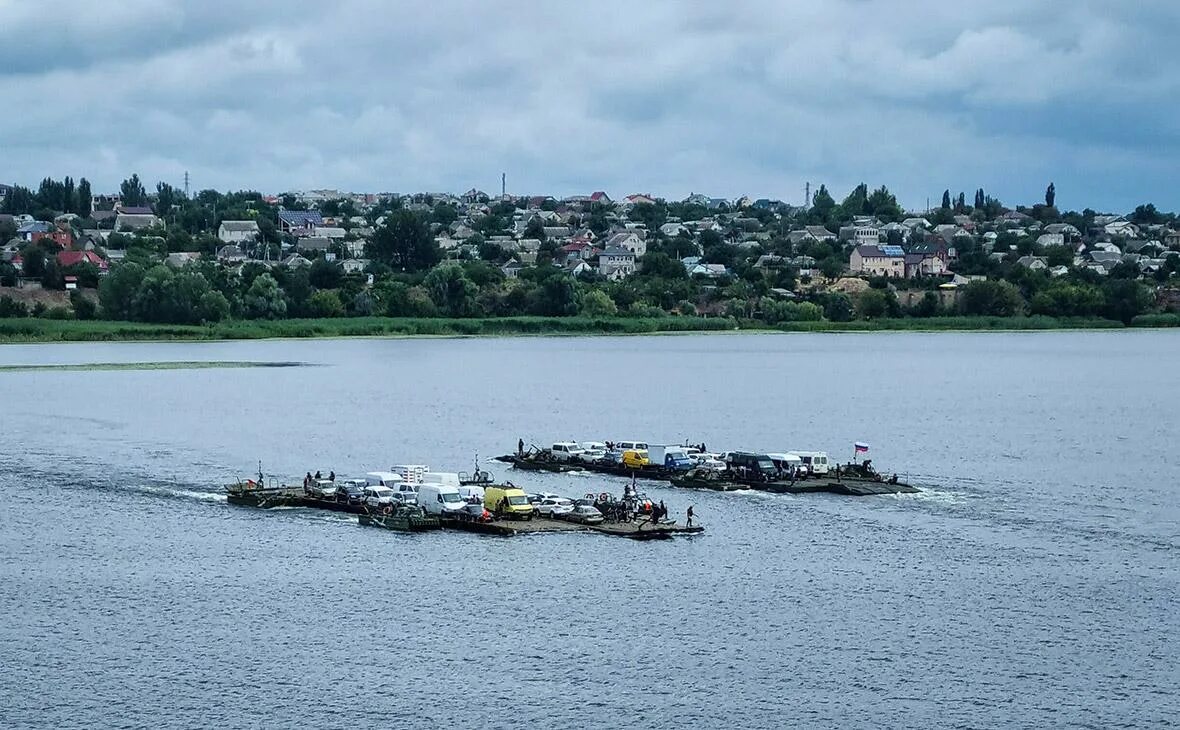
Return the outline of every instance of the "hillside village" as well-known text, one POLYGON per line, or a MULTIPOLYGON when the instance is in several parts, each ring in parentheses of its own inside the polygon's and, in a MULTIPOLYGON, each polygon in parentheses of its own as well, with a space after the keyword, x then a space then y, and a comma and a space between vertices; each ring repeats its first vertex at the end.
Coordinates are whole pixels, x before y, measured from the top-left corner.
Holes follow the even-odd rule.
POLYGON ((616 199, 601 191, 567 197, 492 195, 473 188, 465 193, 361 194, 317 189, 273 195, 203 191, 191 197, 161 182, 150 195, 135 175, 115 194, 90 194, 89 183, 46 179, 38 190, 0 184, 0 314, 93 317, 194 323, 229 318, 373 315, 410 316, 591 315, 700 315, 755 319, 772 324, 783 321, 967 314, 1129 318, 1176 308, 1180 257, 1180 222, 1146 204, 1126 214, 1058 212, 1050 185, 1044 203, 1011 209, 977 190, 973 206, 946 191, 942 205, 929 211, 903 211, 888 189, 859 186, 838 204, 822 185, 805 208, 766 198, 720 199, 697 193, 677 202, 639 193, 616 199), (68 290, 73 312, 22 306, 38 290, 68 290), (98 308, 83 292, 99 289, 98 308))

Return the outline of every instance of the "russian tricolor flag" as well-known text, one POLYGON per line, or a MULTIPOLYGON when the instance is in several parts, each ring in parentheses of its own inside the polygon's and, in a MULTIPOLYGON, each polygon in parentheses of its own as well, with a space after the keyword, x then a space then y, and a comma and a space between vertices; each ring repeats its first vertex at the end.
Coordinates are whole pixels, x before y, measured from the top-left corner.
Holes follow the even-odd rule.
POLYGON ((855 453, 867 453, 869 450, 869 444, 862 442, 854 442, 855 453))

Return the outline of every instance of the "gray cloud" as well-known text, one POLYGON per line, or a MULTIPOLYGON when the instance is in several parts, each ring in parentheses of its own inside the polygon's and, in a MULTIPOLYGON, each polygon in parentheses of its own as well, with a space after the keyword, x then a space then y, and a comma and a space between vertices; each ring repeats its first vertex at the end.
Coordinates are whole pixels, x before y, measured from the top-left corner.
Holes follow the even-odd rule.
POLYGON ((45 175, 88 175, 99 188, 113 188, 129 172, 177 183, 188 169, 199 186, 272 190, 312 186, 360 190, 495 189, 502 169, 515 192, 645 191, 678 198, 692 191, 731 196, 747 193, 801 201, 804 182, 825 183, 839 195, 860 181, 889 185, 911 207, 943 191, 984 187, 1008 202, 1036 200, 1052 178, 1065 206, 1120 209, 1148 199, 1172 209, 1178 133, 1180 60, 1168 50, 1180 25, 1180 10, 1171 2, 1110 3, 1009 0, 964 5, 918 0, 904 4, 854 0, 757 1, 689 7, 672 2, 565 4, 439 2, 428 5, 362 0, 242 4, 136 0, 100 8, 80 0, 33 4, 0 1, 0 92, 10 111, 0 117, 0 178, 32 184, 45 175))

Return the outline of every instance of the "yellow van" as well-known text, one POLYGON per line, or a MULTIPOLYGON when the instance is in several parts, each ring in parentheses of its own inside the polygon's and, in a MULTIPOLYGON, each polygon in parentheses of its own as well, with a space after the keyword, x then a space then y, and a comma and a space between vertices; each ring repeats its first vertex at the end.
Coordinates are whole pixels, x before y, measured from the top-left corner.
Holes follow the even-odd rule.
POLYGON ((529 502, 526 493, 522 490, 513 486, 490 486, 485 488, 484 499, 484 507, 498 517, 503 517, 515 519, 532 519, 534 512, 533 506, 529 502))
POLYGON ((636 468, 640 468, 648 466, 649 462, 646 451, 632 450, 628 450, 623 453, 622 462, 625 467, 636 468))

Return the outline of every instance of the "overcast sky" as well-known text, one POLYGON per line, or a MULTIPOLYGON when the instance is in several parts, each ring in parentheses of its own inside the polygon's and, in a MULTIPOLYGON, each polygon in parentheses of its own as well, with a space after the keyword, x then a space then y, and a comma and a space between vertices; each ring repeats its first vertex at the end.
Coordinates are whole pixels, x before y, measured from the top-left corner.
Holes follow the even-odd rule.
POLYGON ((97 190, 113 189, 129 173, 181 185, 188 170, 195 188, 283 190, 317 187, 376 192, 499 190, 501 170, 508 174, 508 192, 565 195, 602 189, 616 197, 639 191, 676 199, 695 191, 726 198, 746 194, 802 203, 804 183, 826 183, 838 200, 856 183, 887 184, 907 207, 920 208, 949 188, 971 195, 980 186, 1010 205, 1037 202, 1052 179, 1062 208, 1124 210, 1146 200, 1176 211, 1180 186, 1180 1, 1101 2, 1050 0, 927 1, 813 0, 729 2, 398 2, 391 0, 182 2, 178 0, 0 0, 0 181, 35 185, 44 175, 89 177, 97 190))

